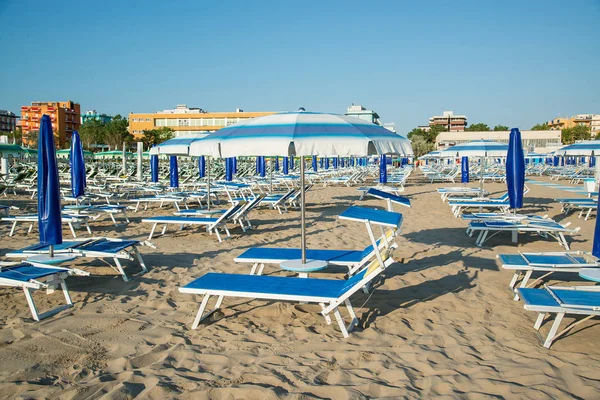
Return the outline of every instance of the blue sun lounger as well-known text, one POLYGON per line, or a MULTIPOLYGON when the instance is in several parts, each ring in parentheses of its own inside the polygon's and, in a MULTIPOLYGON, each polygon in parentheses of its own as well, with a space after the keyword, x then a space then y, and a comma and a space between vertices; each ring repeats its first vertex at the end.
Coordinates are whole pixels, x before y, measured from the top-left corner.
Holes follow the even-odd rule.
POLYGON ((369 188, 365 194, 379 199, 385 200, 387 204, 388 211, 393 212, 394 210, 392 204, 396 204, 401 205, 407 207, 411 207, 410 201, 407 197, 403 196, 396 195, 392 193, 384 191, 374 188, 369 188))
POLYGON ((65 280, 70 275, 90 275, 83 271, 71 268, 65 268, 33 263, 22 262, 17 264, 7 265, 0 267, 0 286, 15 287, 22 288, 24 293, 33 318, 36 322, 44 319, 72 306, 72 303, 65 280), (43 313, 38 313, 32 294, 32 290, 45 289, 48 294, 52 293, 57 287, 61 288, 67 304, 43 313))
POLYGON ((392 259, 386 257, 383 265, 376 259, 365 269, 347 280, 339 279, 323 279, 236 274, 214 273, 208 273, 178 289, 182 293, 204 295, 191 329, 196 329, 201 321, 219 309, 225 296, 257 299, 315 303, 321 305, 321 312, 327 323, 331 325, 331 313, 335 317, 344 338, 349 336, 348 332, 359 322, 350 301, 351 295, 355 293, 369 283, 387 267, 393 263, 392 259), (351 322, 346 325, 337 307, 346 306, 351 322), (211 311, 205 314, 206 307, 211 296, 217 296, 215 308, 211 311))
MULTIPOLYGON (((127 282, 129 279, 121 264, 121 260, 127 260, 132 261, 136 258, 142 270, 142 274, 149 271, 138 249, 139 246, 149 246, 155 248, 153 244, 147 241, 127 240, 99 237, 89 239, 66 241, 59 245, 54 246, 55 253, 67 253, 86 258, 103 259, 113 259, 115 264, 114 266, 107 262, 108 265, 122 276, 123 280, 127 282)), ((20 258, 26 258, 42 254, 48 254, 50 246, 38 243, 6 254, 7 257, 20 258)))
POLYGON ((600 287, 594 286, 576 286, 572 287, 547 287, 539 289, 529 288, 522 288, 518 289, 520 295, 524 302, 524 307, 526 310, 538 312, 538 317, 534 325, 534 330, 539 330, 547 315, 555 314, 556 316, 544 343, 544 347, 549 348, 556 339, 577 325, 586 321, 596 316, 600 316, 600 287), (563 319, 566 315, 583 315, 587 316, 570 324, 560 332, 557 332, 563 319))
POLYGON ((185 225, 198 225, 205 226, 207 230, 211 235, 214 230, 219 241, 222 242, 222 239, 218 229, 223 229, 227 236, 227 238, 231 237, 229 230, 226 224, 229 219, 239 212, 239 211, 246 203, 245 201, 241 201, 229 208, 227 211, 217 218, 209 218, 181 216, 169 216, 155 217, 142 219, 142 222, 153 223, 153 225, 148 239, 151 240, 158 224, 164 224, 164 226, 161 234, 165 233, 168 224, 173 224, 180 225, 182 230, 185 225))
POLYGON ((496 256, 503 269, 515 272, 508 287, 515 292, 515 300, 519 299, 518 292, 515 287, 520 278, 519 288, 525 288, 534 286, 555 272, 574 273, 578 273, 584 268, 596 268, 600 267, 600 260, 590 253, 578 251, 570 252, 552 252, 534 253, 500 254, 496 256), (532 274, 537 272, 541 272, 544 274, 531 282, 529 282, 532 274))
POLYGON ((556 239, 559 244, 565 248, 565 250, 569 250, 569 246, 564 235, 566 233, 573 234, 578 232, 581 228, 569 229, 570 223, 562 225, 552 220, 538 219, 525 219, 520 221, 502 220, 493 220, 471 221, 467 229, 467 233, 470 237, 475 232, 479 232, 476 241, 476 245, 480 247, 488 239, 501 232, 510 232, 512 235, 512 242, 517 243, 519 233, 524 233, 529 232, 536 233, 543 237, 551 236, 556 239))

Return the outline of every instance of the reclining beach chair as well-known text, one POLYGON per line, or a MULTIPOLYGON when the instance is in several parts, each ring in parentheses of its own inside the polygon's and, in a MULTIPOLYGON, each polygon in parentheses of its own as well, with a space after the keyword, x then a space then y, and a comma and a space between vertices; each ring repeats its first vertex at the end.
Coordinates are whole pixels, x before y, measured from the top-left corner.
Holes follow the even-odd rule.
POLYGON ((286 203, 291 197, 295 194, 297 189, 292 189, 282 195, 280 194, 275 194, 266 196, 262 201, 262 203, 268 205, 273 209, 277 209, 281 215, 283 213, 281 208, 283 207, 284 211, 287 212, 287 208, 286 203))
POLYGON ((525 288, 534 286, 555 272, 574 273, 578 273, 585 268, 600 268, 600 260, 590 253, 578 251, 572 252, 554 252, 532 253, 502 254, 496 255, 503 269, 515 272, 508 287, 515 292, 515 300, 519 299, 518 291, 514 288, 521 278, 519 288, 525 288), (530 283, 529 281, 533 273, 540 272, 544 274, 530 283))
POLYGON ((580 210, 578 217, 579 219, 585 212, 586 214, 584 220, 588 220, 593 210, 597 210, 598 200, 591 198, 566 198, 562 199, 554 199, 561 204, 561 212, 564 212, 566 214, 573 210, 580 210))
POLYGON ((394 210, 392 204, 396 204, 411 208, 410 200, 406 197, 397 195, 384 191, 374 188, 370 188, 366 191, 366 195, 368 195, 380 199, 385 200, 387 204, 387 211, 393 212, 394 210))
MULTIPOLYGON (((105 261, 111 268, 120 274, 126 283, 129 279, 121 264, 121 260, 127 260, 132 261, 137 260, 142 270, 141 274, 149 271, 139 251, 139 246, 147 246, 155 248, 153 244, 147 241, 127 240, 98 237, 97 238, 85 239, 70 241, 64 241, 62 244, 54 246, 54 253, 67 253, 75 255, 79 257, 98 259, 113 259, 114 266, 105 261)), ((42 254, 48 254, 49 250, 49 246, 38 243, 6 254, 7 257, 22 258, 26 258, 42 254)))
MULTIPOLYGON (((344 266, 348 268, 348 275, 350 276, 361 270, 370 261, 379 254, 383 248, 389 250, 398 246, 390 241, 400 229, 403 219, 402 214, 359 207, 352 207, 345 212, 340 215, 339 219, 348 219, 348 210, 352 213, 352 220, 365 223, 370 238, 374 236, 372 229, 372 225, 388 228, 377 241, 373 242, 363 250, 312 249, 306 249, 306 259, 314 261, 323 261, 330 265, 344 266)), ((266 264, 280 264, 287 261, 301 259, 301 248, 252 247, 233 260, 238 263, 253 263, 250 274, 261 275, 266 264)))
POLYGON ((65 280, 70 275, 90 275, 86 272, 77 269, 60 267, 34 263, 23 262, 14 264, 4 265, 0 267, 0 286, 15 287, 22 288, 28 303, 32 316, 35 321, 39 321, 55 314, 65 309, 72 307, 72 302, 65 280), (66 300, 66 304, 51 310, 43 313, 39 313, 36 307, 32 294, 32 290, 46 289, 48 294, 52 293, 55 289, 60 287, 66 300))
POLYGON ((470 221, 467 231, 470 237, 475 232, 479 232, 476 241, 476 245, 480 247, 488 239, 501 232, 510 232, 512 235, 512 242, 517 243, 519 233, 533 232, 538 234, 543 237, 551 236, 556 239, 559 244, 565 248, 565 250, 569 250, 569 246, 564 236, 565 233, 573 234, 578 232, 581 228, 569 229, 570 223, 562 225, 552 220, 546 219, 535 219, 524 219, 519 221, 509 220, 496 220, 470 221))
POLYGON ((331 324, 331 313, 335 317, 344 338, 349 336, 349 332, 359 323, 350 300, 350 296, 371 282, 386 268, 393 263, 393 259, 385 256, 383 264, 377 258, 365 269, 347 280, 287 277, 256 275, 213 273, 208 273, 178 289, 182 293, 196 294, 204 296, 191 328, 196 329, 201 321, 220 308, 224 297, 237 297, 255 299, 316 303, 321 306, 321 313, 325 319, 327 324, 331 324), (346 306, 350 318, 350 322, 347 326, 338 309, 342 304, 346 306), (206 307, 211 296, 217 296, 215 308, 211 311, 205 314, 206 307))
MULTIPOLYGON (((3 216, 2 221, 12 222, 12 226, 8 236, 12 237, 18 223, 23 223, 30 224, 26 234, 31 233, 35 225, 37 227, 38 216, 34 214, 28 214, 26 215, 20 215, 4 217, 3 216)), ((62 214, 62 223, 67 225, 69 228, 73 237, 76 238, 75 226, 84 225, 90 235, 92 233, 89 224, 88 225, 89 216, 85 215, 74 215, 62 214)))
POLYGON ((141 221, 142 222, 153 224, 148 240, 151 240, 158 224, 164 224, 161 235, 164 235, 169 224, 173 224, 180 225, 180 229, 183 229, 187 225, 196 225, 205 226, 210 235, 214 231, 220 243, 223 242, 219 231, 221 228, 226 234, 227 238, 231 237, 229 230, 226 223, 247 203, 244 201, 240 201, 225 212, 221 214, 218 218, 200 217, 178 216, 179 215, 146 218, 141 221))
POLYGON ((524 309, 534 311, 539 313, 534 326, 534 330, 539 330, 546 316, 556 314, 555 319, 543 344, 544 347, 549 348, 556 339, 577 325, 582 323, 596 316, 600 315, 600 287, 596 286, 575 286, 571 287, 547 287, 538 289, 530 288, 522 288, 518 289, 520 295, 524 302, 524 309), (566 315, 583 315, 586 317, 569 324, 566 328, 559 332, 557 332, 563 319, 566 315))
POLYGON ((444 202, 455 197, 483 197, 488 196, 489 192, 485 190, 480 188, 470 187, 447 187, 445 188, 438 188, 437 190, 440 195, 443 202, 444 202))
POLYGON ((187 198, 184 196, 178 196, 170 194, 162 195, 136 198, 128 201, 136 203, 134 213, 138 211, 140 204, 144 203, 144 210, 147 210, 149 204, 159 204, 160 209, 166 203, 170 203, 175 207, 177 211, 181 211, 180 203, 182 203, 187 210, 188 207, 187 202, 187 198))

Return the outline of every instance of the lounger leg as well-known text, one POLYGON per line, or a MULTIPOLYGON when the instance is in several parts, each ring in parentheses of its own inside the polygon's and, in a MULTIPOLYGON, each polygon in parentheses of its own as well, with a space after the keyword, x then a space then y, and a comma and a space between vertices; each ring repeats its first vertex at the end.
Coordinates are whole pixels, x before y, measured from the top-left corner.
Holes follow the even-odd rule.
POLYGON ((76 238, 76 234, 73 226, 71 222, 68 222, 68 225, 71 232, 74 238, 76 238))
POLYGON ((33 299, 31 293, 30 288, 24 287, 23 286, 23 290, 33 318, 36 321, 40 321, 40 319, 33 299))
POLYGON ((128 283, 129 279, 126 274, 118 258, 116 257, 112 258, 114 259, 118 272, 121 274, 124 281, 128 283))
POLYGON ((345 302, 348 312, 351 318, 351 321, 349 326, 348 327, 348 331, 351 331, 358 323, 358 319, 354 311, 350 301, 349 299, 346 299, 345 302))
POLYGON ((90 235, 92 234, 91 229, 87 220, 86 219, 85 224, 87 231, 90 235))
POLYGON ((534 329, 537 330, 539 330, 541 326, 546 315, 546 313, 542 313, 544 312, 540 313, 539 313, 538 317, 534 325, 534 329))
POLYGON ((254 275, 256 271, 259 264, 260 263, 254 263, 251 269, 250 274, 250 275, 254 275))
POLYGON ((72 306, 72 300, 68 291, 68 288, 64 279, 61 279, 60 281, 60 285, 62 289, 63 293, 64 296, 68 306, 72 306))
POLYGON ((136 245, 136 247, 134 247, 134 251, 139 263, 142 268, 143 273, 148 272, 148 270, 139 250, 136 245))
POLYGON ((167 227, 167 225, 166 223, 163 227, 161 234, 162 235, 164 235, 166 231, 167 227))
POLYGON ((257 273, 257 275, 262 275, 265 265, 264 263, 261 263, 257 273))
MULTIPOLYGON (((528 270, 530 271, 526 271, 522 280, 519 286, 521 288, 526 288, 529 280, 533 272, 532 270, 528 270)), ((517 301, 518 301, 520 297, 519 298, 518 290, 515 290, 515 295, 514 300, 517 301)))
POLYGON ((197 314, 192 325, 192 329, 196 329, 201 321, 203 320, 202 316, 206 307, 211 296, 207 294, 206 294, 203 299, 197 314))
POLYGON ((151 240, 153 237, 153 235, 157 226, 157 223, 154 223, 152 227, 151 231, 149 235, 148 240, 151 240))
POLYGON ((219 242, 222 243, 222 239, 220 235, 218 227, 216 227, 214 228, 214 232, 215 232, 219 242))
POLYGON ((127 223, 130 223, 130 221, 126 212, 124 208, 123 210, 123 214, 125 219, 127 223))
POLYGON ((115 226, 119 226, 118 225, 112 213, 109 212, 109 215, 112 221, 115 226))
POLYGON ((9 237, 12 237, 17 224, 17 221, 14 221, 12 225, 11 230, 9 234, 9 237))
POLYGON ((31 223, 28 229, 27 235, 28 234, 30 234, 33 228, 33 223, 31 223))
POLYGON ((548 335, 546 340, 544 343, 544 347, 549 348, 555 339, 556 338, 556 334, 561 322, 565 315, 565 313, 557 313, 557 315, 548 335))
POLYGON ((349 335, 344 322, 342 318, 338 308, 337 307, 334 311, 334 315, 339 326, 341 331, 344 338, 347 338, 349 335))
POLYGON ((517 243, 518 241, 518 230, 517 232, 516 230, 512 232, 512 236, 511 238, 513 243, 517 243))
POLYGON ((521 271, 515 271, 515 272, 512 278, 510 284, 509 282, 509 287, 510 289, 514 289, 516 283, 521 274, 521 271))

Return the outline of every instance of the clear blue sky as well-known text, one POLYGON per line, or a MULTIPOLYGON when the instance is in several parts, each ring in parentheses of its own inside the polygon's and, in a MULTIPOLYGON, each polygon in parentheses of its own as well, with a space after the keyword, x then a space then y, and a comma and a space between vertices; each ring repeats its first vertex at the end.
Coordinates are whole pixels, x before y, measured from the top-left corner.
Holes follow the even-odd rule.
POLYGON ((468 116, 470 123, 503 124, 524 129, 553 117, 589 112, 600 113, 600 0, 418 1, 259 1, 74 1, 0 0, 0 47, 5 52, 0 69, 0 108, 20 112, 20 106, 36 100, 75 100, 88 109, 109 113, 150 112, 184 103, 211 111, 229 111, 239 107, 247 111, 292 111, 303 105, 307 110, 341 113, 353 102, 377 111, 385 122, 394 122, 402 134, 447 109, 468 116))

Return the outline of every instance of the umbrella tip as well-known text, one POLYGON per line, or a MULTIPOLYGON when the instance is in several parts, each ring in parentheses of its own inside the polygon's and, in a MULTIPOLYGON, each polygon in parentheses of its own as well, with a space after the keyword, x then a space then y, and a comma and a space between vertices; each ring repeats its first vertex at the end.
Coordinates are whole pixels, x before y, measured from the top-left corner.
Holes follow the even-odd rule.
POLYGON ((306 111, 304 107, 300 107, 298 110, 298 112, 302 112, 306 111))

